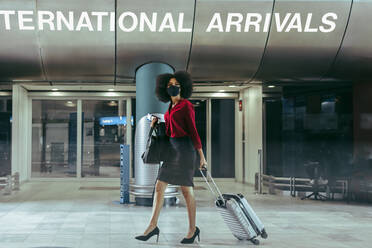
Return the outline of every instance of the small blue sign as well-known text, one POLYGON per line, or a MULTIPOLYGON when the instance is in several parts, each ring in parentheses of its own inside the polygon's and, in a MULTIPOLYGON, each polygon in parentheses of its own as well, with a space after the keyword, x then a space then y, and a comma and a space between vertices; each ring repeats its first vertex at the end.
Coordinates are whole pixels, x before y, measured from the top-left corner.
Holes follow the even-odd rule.
MULTIPOLYGON (((116 116, 112 117, 101 117, 99 120, 100 125, 102 126, 119 125, 127 125, 126 116, 116 116)), ((133 122, 134 120, 132 115, 131 119, 131 123, 133 126, 133 122)))

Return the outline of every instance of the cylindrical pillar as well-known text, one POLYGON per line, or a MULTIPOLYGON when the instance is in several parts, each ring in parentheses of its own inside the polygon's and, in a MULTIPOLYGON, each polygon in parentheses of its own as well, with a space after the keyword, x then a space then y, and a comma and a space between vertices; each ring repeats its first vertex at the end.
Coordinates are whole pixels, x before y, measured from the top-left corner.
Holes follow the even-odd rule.
POLYGON ((168 105, 167 103, 160 102, 155 95, 156 79, 159 74, 168 73, 174 73, 173 68, 166 64, 160 63, 151 63, 141 66, 136 72, 136 124, 144 116, 150 113, 163 113, 167 111, 168 105))
MULTIPOLYGON (((145 117, 149 113, 158 114, 159 116, 166 112, 169 103, 164 103, 159 101, 155 93, 156 81, 157 75, 165 73, 174 73, 174 70, 169 65, 160 63, 151 63, 141 66, 136 72, 136 121, 135 144, 135 183, 131 187, 130 193, 135 196, 136 205, 144 205, 151 206, 154 184, 158 175, 159 164, 144 164, 142 160, 141 156, 145 149, 146 145, 147 136, 150 129, 150 121, 145 117)), ((173 186, 169 186, 165 192, 165 204, 173 205, 176 201, 177 189, 173 186)))

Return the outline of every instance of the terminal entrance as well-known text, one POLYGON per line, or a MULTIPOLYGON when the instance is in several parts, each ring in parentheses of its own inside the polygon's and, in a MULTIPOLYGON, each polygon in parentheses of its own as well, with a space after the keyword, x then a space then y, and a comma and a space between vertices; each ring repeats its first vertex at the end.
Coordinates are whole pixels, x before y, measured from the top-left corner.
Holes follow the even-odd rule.
POLYGON ((11 174, 11 123, 12 103, 11 96, 0 96, 0 177, 3 176, 11 174))
POLYGON ((127 127, 126 104, 126 100, 109 99, 105 100, 76 100, 72 99, 58 100, 38 100, 34 99, 32 105, 32 177, 76 177, 78 169, 77 157, 78 137, 78 115, 81 120, 79 121, 81 137, 80 141, 81 153, 80 167, 81 177, 92 177, 117 178, 120 173, 119 169, 120 153, 119 148, 120 144, 126 144, 126 131, 127 127), (78 101, 81 106, 81 116, 78 112, 78 101))
MULTIPOLYGON (((32 115, 31 178, 120 178, 120 144, 128 144, 134 147, 134 137, 136 125, 135 100, 134 96, 107 98, 89 96, 84 92, 80 97, 72 94, 70 98, 68 94, 59 99, 53 99, 32 93, 32 115)), ((234 99, 215 99, 207 97, 190 99, 195 109, 196 126, 201 140, 205 156, 212 174, 216 178, 235 178, 234 146, 235 140, 234 99)), ((134 152, 132 148, 131 159, 131 176, 135 177, 134 152)), ((194 168, 199 168, 199 155, 194 168)), ((201 177, 200 173, 197 169, 194 177, 201 177)))
MULTIPOLYGON (((234 116, 235 112, 234 99, 213 99, 207 100, 203 99, 201 100, 190 100, 194 104, 196 124, 197 128, 202 144, 204 154, 209 165, 213 177, 218 178, 235 178, 235 118, 234 116), (211 113, 210 118, 208 118, 208 106, 211 113), (210 135, 208 135, 208 127, 210 130, 210 135), (207 140, 211 143, 209 147, 207 140)), ((199 164, 200 158, 198 153, 195 168, 199 168, 200 162, 199 164)), ((197 177, 201 177, 199 170, 197 169, 194 176, 197 177)))

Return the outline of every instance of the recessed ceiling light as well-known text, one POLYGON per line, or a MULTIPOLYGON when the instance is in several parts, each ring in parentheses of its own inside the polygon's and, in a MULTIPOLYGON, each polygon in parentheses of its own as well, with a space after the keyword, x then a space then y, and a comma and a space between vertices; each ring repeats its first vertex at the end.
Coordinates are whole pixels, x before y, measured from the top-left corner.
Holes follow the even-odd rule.
POLYGON ((115 89, 112 88, 108 89, 108 91, 115 91, 113 90, 115 89))
POLYGON ((54 88, 53 87, 52 91, 58 91, 60 89, 54 88))
POLYGON ((15 79, 17 80, 12 80, 12 82, 31 82, 32 80, 27 79, 19 80, 15 79))
POLYGON ((76 105, 77 104, 73 103, 73 101, 67 101, 65 105, 65 106, 70 107, 75 107, 76 105))
POLYGON ((118 105, 116 101, 110 101, 108 104, 108 106, 117 106, 118 105))
POLYGON ((277 86, 273 85, 269 85, 268 88, 275 88, 277 86))
POLYGON ((113 97, 118 95, 118 94, 114 92, 108 92, 104 94, 106 95, 104 96, 113 97))
POLYGON ((60 96, 63 94, 60 92, 51 92, 50 94, 53 96, 60 96))

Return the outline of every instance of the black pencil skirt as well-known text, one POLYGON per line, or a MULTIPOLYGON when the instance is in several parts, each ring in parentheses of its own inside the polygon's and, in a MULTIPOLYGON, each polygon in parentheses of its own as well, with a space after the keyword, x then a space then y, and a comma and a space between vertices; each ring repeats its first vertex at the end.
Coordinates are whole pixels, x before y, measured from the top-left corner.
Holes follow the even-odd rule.
POLYGON ((193 182, 193 178, 195 170, 196 155, 196 151, 193 145, 191 138, 188 136, 183 136, 185 137, 169 138, 171 147, 170 147, 167 158, 167 161, 163 162, 162 166, 159 171, 158 180, 166 182, 170 184, 184 186, 194 186, 193 182))

